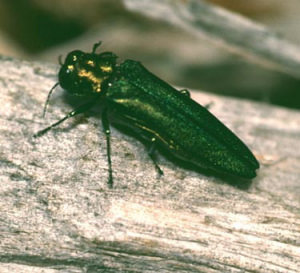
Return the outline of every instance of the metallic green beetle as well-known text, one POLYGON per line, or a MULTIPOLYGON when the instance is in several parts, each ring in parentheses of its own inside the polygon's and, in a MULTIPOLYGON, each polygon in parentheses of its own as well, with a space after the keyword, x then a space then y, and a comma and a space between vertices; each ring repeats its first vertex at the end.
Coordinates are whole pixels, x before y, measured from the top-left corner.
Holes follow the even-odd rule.
POLYGON ((112 187, 113 181, 110 152, 110 136, 109 121, 111 115, 116 120, 129 126, 141 133, 153 142, 149 154, 160 174, 163 173, 157 164, 153 155, 155 144, 161 145, 169 150, 174 156, 203 168, 243 178, 250 179, 255 177, 259 164, 255 157, 245 144, 232 132, 204 107, 200 105, 190 98, 188 91, 184 90, 179 91, 160 79, 149 71, 139 62, 131 60, 126 60, 118 66, 116 62, 117 57, 113 52, 95 53, 100 43, 94 45, 92 53, 87 53, 77 50, 70 52, 61 66, 59 73, 59 82, 50 90, 44 110, 44 114, 50 97, 53 90, 58 84, 67 91, 75 95, 87 98, 87 103, 75 109, 62 119, 37 133, 34 137, 39 137, 68 118, 88 110, 98 101, 103 101, 104 107, 102 114, 102 125, 106 135, 109 172, 108 185, 112 187))

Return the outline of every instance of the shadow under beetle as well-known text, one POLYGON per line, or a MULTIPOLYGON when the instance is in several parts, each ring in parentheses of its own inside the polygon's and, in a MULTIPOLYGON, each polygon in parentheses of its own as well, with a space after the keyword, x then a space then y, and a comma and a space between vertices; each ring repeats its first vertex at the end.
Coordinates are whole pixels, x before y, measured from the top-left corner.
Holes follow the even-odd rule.
POLYGON ((132 128, 146 136, 153 143, 148 153, 159 173, 163 173, 154 159, 155 144, 161 145, 169 150, 174 156, 203 168, 243 178, 250 179, 256 176, 255 170, 259 168, 259 163, 245 144, 233 133, 204 107, 192 100, 187 90, 177 90, 151 73, 139 62, 131 60, 126 60, 120 64, 116 63, 117 55, 111 52, 96 53, 96 49, 100 46, 101 42, 95 44, 91 53, 87 53, 77 50, 70 52, 61 66, 58 76, 59 81, 50 91, 44 109, 44 115, 53 89, 58 85, 72 94, 86 98, 87 102, 72 111, 62 119, 35 134, 34 137, 39 137, 69 118, 88 110, 98 101, 102 100, 104 104, 102 115, 102 125, 106 137, 109 174, 108 183, 109 187, 113 187, 113 181, 110 151, 110 132, 108 115, 113 117, 118 121, 132 128))

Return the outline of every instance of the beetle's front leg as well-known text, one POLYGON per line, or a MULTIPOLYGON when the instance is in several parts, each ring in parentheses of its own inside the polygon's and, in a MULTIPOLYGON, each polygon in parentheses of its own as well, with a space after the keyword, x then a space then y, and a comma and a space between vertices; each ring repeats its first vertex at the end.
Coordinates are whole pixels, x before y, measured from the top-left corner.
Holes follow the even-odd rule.
POLYGON ((109 188, 112 188, 113 186, 112 166, 111 161, 111 157, 110 138, 110 130, 109 123, 107 115, 107 108, 105 107, 102 113, 102 124, 103 130, 106 136, 107 152, 108 169, 109 173, 108 184, 109 188))
POLYGON ((35 134, 34 133, 34 138, 35 138, 39 137, 43 135, 49 131, 53 128, 57 126, 69 118, 82 113, 90 109, 95 103, 94 101, 93 101, 80 106, 73 110, 63 118, 56 122, 44 129, 39 131, 35 134))

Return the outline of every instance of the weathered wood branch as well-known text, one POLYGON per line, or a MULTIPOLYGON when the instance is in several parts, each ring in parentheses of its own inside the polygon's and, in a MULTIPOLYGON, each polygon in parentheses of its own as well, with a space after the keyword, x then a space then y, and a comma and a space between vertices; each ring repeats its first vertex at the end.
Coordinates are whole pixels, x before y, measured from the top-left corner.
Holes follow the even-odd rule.
POLYGON ((224 46, 237 53, 253 60, 272 69, 286 73, 296 78, 300 78, 300 48, 283 39, 279 34, 268 29, 264 26, 254 22, 242 16, 201 0, 189 0, 185 1, 179 0, 153 0, 149 1, 131 0, 123 0, 127 8, 174 24, 188 31, 193 35, 200 35, 216 42, 220 45, 224 46))
POLYGON ((237 133, 253 150, 262 164, 257 179, 248 185, 242 183, 237 187, 212 175, 207 176, 195 170, 185 169, 160 155, 159 162, 166 175, 159 179, 153 166, 146 154, 145 147, 136 139, 112 128, 112 157, 115 181, 114 189, 107 188, 107 168, 105 144, 97 111, 68 121, 39 139, 33 139, 33 134, 67 113, 72 107, 62 96, 59 88, 52 98, 48 114, 45 119, 40 118, 48 90, 55 82, 58 67, 3 58, 0 61, 0 115, 1 119, 0 126, 0 272, 7 272, 286 272, 299 272, 300 264, 300 149, 300 112, 245 101, 224 98, 201 93, 194 98, 202 103, 214 102, 211 111, 237 133))

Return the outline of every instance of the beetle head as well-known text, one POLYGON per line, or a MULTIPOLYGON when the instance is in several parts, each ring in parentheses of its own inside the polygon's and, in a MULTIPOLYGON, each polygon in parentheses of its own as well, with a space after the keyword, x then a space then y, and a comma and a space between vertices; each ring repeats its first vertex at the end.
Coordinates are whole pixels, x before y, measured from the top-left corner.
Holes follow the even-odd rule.
POLYGON ((110 80, 113 74, 115 69, 117 56, 111 52, 105 52, 100 54, 92 53, 86 53, 76 50, 69 53, 66 58, 60 69, 58 77, 59 77, 59 83, 61 87, 69 92, 77 95, 86 96, 91 96, 105 92, 106 87, 110 80))

